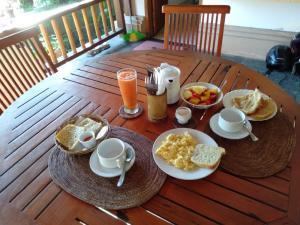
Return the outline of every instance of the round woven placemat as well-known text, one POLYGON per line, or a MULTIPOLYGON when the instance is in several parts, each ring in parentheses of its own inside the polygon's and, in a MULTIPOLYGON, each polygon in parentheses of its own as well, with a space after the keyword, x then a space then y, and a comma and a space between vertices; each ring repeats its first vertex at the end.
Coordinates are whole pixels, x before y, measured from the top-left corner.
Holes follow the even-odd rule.
POLYGON ((251 141, 250 136, 240 140, 230 140, 219 137, 211 131, 209 127, 206 128, 207 133, 213 137, 218 144, 226 149, 226 153, 221 160, 221 167, 227 171, 236 175, 248 177, 259 178, 270 176, 275 174, 284 169, 288 164, 291 158, 296 142, 296 135, 293 127, 287 116, 279 112, 274 118, 263 122, 252 122, 252 130, 259 139, 259 141, 255 142, 251 141))
POLYGON ((89 163, 90 154, 79 156, 69 155, 58 149, 54 150, 49 157, 48 164, 51 176, 55 183, 67 192, 84 201, 91 204, 108 209, 123 209, 137 206, 147 201, 159 191, 163 184, 166 178, 166 174, 161 171, 154 162, 151 152, 153 143, 144 137, 127 129, 119 127, 113 127, 110 136, 119 138, 132 145, 136 153, 136 159, 134 165, 126 174, 126 178, 123 186, 119 188, 116 186, 119 177, 111 178, 104 178, 96 175, 90 170, 89 163))

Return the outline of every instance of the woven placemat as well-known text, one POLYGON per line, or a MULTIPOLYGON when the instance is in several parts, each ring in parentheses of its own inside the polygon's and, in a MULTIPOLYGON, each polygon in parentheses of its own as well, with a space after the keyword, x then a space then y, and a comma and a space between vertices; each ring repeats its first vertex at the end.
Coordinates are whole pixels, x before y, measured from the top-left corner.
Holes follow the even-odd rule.
POLYGON ((133 146, 136 153, 136 159, 134 165, 126 174, 126 178, 122 187, 118 188, 116 185, 119 177, 111 178, 104 178, 96 175, 90 170, 89 163, 90 154, 81 156, 77 156, 69 155, 57 149, 54 150, 49 157, 48 164, 51 176, 55 183, 67 192, 80 199, 90 204, 109 209, 123 209, 138 206, 147 201, 159 191, 163 184, 166 178, 166 174, 161 171, 154 162, 151 151, 153 143, 144 137, 127 129, 119 127, 113 127, 110 136, 119 138, 133 146))
POLYGON ((213 137, 218 144, 226 149, 226 155, 222 158, 220 166, 231 173, 236 175, 248 177, 259 178, 270 176, 275 174, 286 168, 291 158, 296 142, 296 135, 293 126, 285 114, 278 113, 275 117, 269 120, 261 122, 252 122, 253 132, 260 140, 256 142, 251 141, 250 136, 240 140, 229 140, 218 136, 211 131, 209 127, 206 127, 206 132, 213 137))

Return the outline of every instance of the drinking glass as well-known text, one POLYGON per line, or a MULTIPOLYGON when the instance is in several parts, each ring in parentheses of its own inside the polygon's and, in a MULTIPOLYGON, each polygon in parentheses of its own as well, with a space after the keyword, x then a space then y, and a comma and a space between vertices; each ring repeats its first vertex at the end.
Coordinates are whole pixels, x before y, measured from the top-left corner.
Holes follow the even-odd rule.
POLYGON ((117 71, 117 75, 118 83, 123 101, 124 107, 124 111, 129 114, 135 114, 138 112, 137 95, 137 73, 135 69, 127 68, 117 71))

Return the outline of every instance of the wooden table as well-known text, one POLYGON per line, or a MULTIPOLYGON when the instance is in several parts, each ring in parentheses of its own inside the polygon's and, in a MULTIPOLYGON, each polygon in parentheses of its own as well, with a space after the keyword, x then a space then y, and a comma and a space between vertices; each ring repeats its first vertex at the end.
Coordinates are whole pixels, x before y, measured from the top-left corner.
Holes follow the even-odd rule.
MULTIPOLYGON (((281 89, 263 76, 241 65, 218 58, 204 56, 196 53, 161 51, 156 50, 112 55, 88 63, 71 73, 61 73, 47 79, 22 96, 0 118, 0 220, 0 224, 123 224, 127 222, 134 224, 214 224, 300 224, 300 129, 296 122, 300 116, 300 106, 281 89), (132 67, 138 71, 138 100, 146 107, 146 93, 142 83, 146 74, 145 63, 158 67, 162 61, 178 66, 182 70, 181 84, 196 81, 210 82, 220 85, 226 80, 227 81, 223 89, 225 93, 233 89, 259 87, 262 91, 270 95, 277 103, 280 110, 286 113, 294 124, 298 139, 296 148, 290 165, 283 171, 271 177, 262 179, 249 179, 233 176, 220 169, 205 179, 193 181, 184 181, 168 177, 160 192, 149 201, 137 208, 115 211, 106 211, 85 203, 63 191, 51 179, 46 165, 50 153, 55 148, 54 139, 54 131, 64 120, 77 114, 90 113, 103 116, 109 120, 111 124, 129 128, 153 140, 163 131, 173 128, 172 121, 177 105, 169 107, 167 122, 158 124, 148 122, 146 113, 134 120, 124 120, 118 116, 118 110, 122 103, 116 79, 116 71, 121 68, 132 67)), ((200 110, 193 111, 198 123, 197 130, 203 130, 211 116, 222 108, 221 104, 206 111, 200 110)))

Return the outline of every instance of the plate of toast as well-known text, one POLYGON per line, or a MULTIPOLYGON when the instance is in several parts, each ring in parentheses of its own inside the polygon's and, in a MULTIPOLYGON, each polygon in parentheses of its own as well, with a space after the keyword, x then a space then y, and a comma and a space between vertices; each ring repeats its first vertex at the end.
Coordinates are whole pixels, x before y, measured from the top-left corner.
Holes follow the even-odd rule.
POLYGON ((263 121, 268 120, 274 117, 277 113, 277 105, 275 101, 267 95, 263 93, 257 89, 253 90, 245 89, 238 89, 240 90, 235 90, 228 93, 224 96, 223 100, 223 104, 225 108, 234 107, 242 111, 246 114, 248 120, 255 121, 263 121))
POLYGON ((152 153, 154 160, 160 169, 170 176, 180 179, 187 180, 192 180, 201 179, 208 176, 214 172, 218 167, 222 157, 225 153, 225 149, 218 146, 216 142, 208 135, 200 131, 187 128, 179 128, 166 131, 159 136, 154 143, 152 153))

